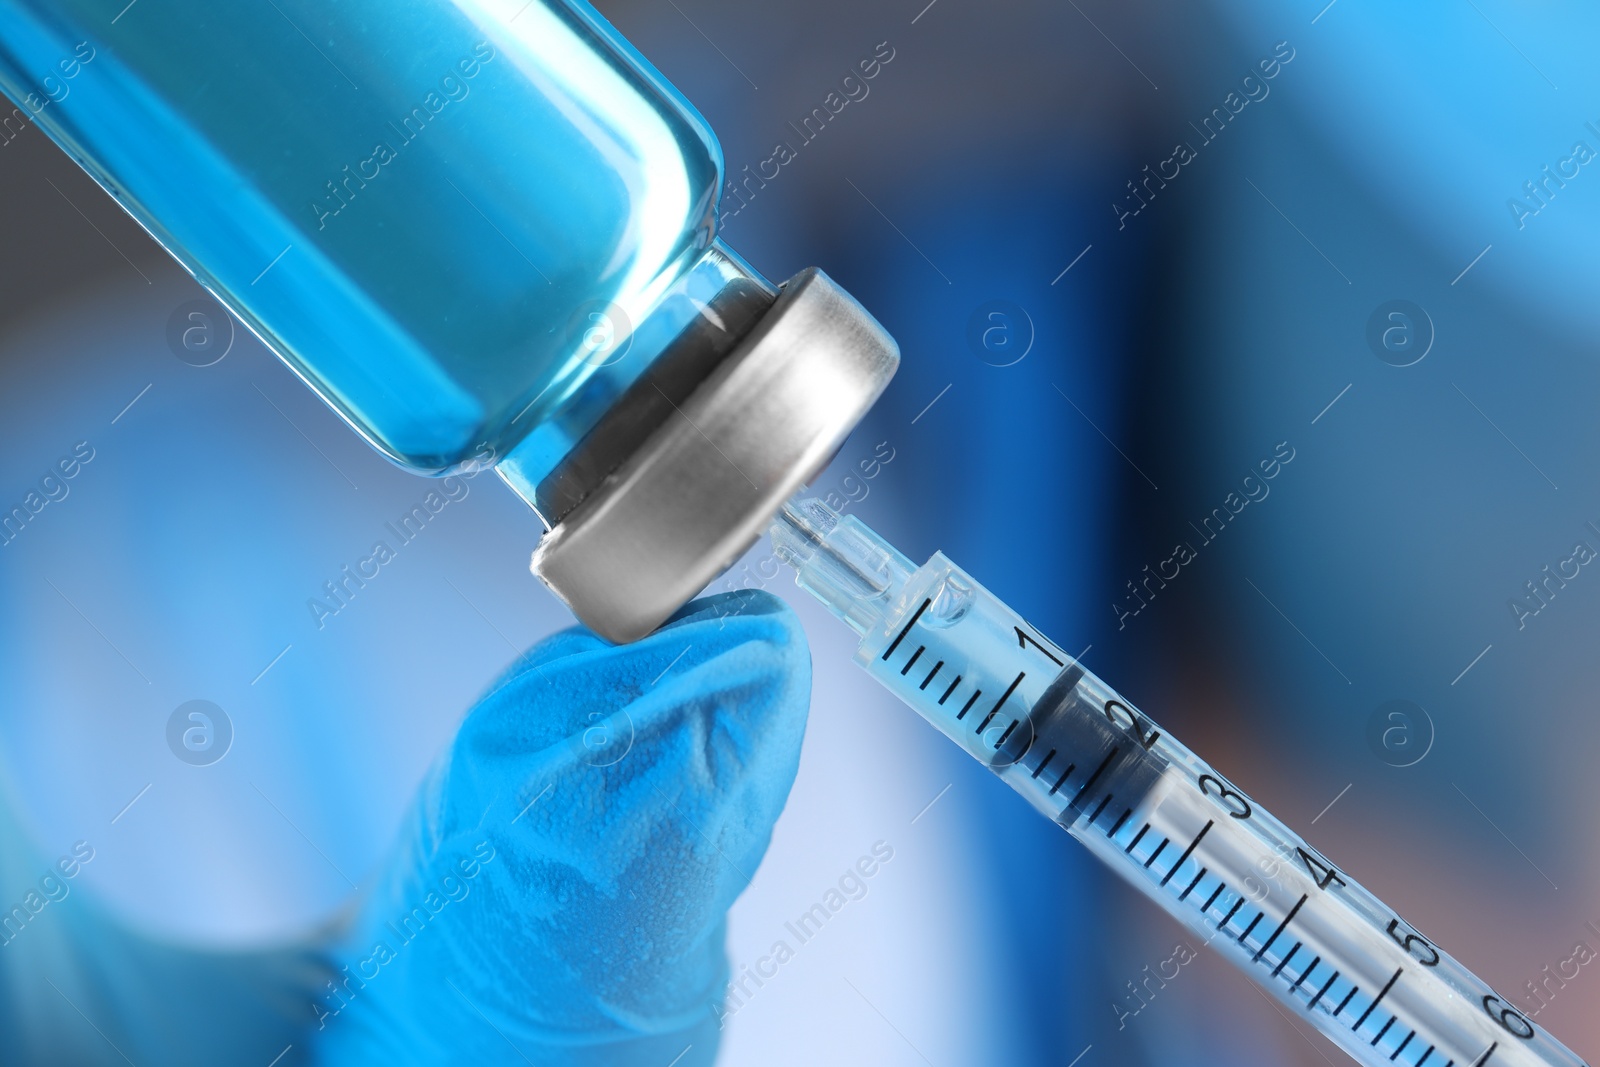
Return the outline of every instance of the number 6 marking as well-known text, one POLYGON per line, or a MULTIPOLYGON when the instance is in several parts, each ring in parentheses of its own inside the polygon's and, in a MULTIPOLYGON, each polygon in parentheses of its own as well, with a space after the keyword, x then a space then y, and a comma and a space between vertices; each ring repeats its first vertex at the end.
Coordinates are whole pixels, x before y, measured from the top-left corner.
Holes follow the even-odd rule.
POLYGON ((1514 1036, 1523 1039, 1531 1039, 1534 1034, 1534 1026, 1514 1008, 1506 1006, 1498 997, 1491 994, 1482 998, 1484 1010, 1503 1028, 1514 1036))

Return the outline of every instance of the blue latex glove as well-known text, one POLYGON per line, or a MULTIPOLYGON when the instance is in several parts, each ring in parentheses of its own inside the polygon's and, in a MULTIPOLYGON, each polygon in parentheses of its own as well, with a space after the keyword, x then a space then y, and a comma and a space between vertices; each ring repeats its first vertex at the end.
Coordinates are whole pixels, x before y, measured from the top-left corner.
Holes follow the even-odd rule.
POLYGON ((782 603, 763 593, 710 598, 638 644, 614 648, 583 630, 557 634, 515 667, 468 716, 448 756, 424 786, 412 833, 344 942, 343 961, 376 977, 328 992, 324 1011, 347 999, 349 1007, 321 1020, 319 1051, 332 1063, 424 1063, 651 1064, 703 1064, 714 1060, 721 991, 725 985, 724 914, 758 865, 796 773, 809 691, 809 660, 797 622, 782 603), (430 897, 442 910, 424 926, 414 910, 430 897))
MULTIPOLYGON (((0 1057, 6 1063, 264 1063, 289 1044, 277 1067, 300 1063, 623 1065, 710 1064, 718 1046, 717 1015, 726 981, 725 913, 761 860, 796 773, 809 695, 810 663, 798 622, 780 600, 758 592, 699 600, 656 633, 633 645, 614 647, 580 628, 559 633, 528 652, 468 714, 455 741, 424 784, 408 827, 372 893, 358 901, 350 918, 311 947, 248 955, 205 954, 154 944, 120 930, 88 900, 33 924, 0 951, 0 1057)), ((14 880, 39 873, 7 852, 0 873, 14 880)))

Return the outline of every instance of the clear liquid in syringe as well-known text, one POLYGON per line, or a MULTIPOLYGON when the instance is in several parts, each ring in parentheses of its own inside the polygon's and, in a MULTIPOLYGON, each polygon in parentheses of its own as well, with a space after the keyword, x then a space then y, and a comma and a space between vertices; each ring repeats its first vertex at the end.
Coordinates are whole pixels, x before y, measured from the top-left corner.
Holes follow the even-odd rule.
POLYGON ((788 506, 773 533, 781 555, 798 569, 797 580, 862 634, 856 660, 880 681, 1183 924, 1362 1063, 1439 1067, 1583 1067, 1579 1059, 1234 786, 939 553, 919 569, 852 517, 842 520, 814 500, 788 506))

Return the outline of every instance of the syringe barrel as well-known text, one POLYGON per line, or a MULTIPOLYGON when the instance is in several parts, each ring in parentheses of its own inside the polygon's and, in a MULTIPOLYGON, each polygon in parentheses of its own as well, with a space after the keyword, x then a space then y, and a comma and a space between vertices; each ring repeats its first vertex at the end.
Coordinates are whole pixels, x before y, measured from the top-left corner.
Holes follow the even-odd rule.
POLYGON ((1432 1067, 1581 1067, 1582 1061, 1308 844, 939 553, 891 590, 873 596, 884 608, 864 633, 856 658, 870 673, 1203 940, 1230 958, 1272 995, 1363 1064, 1432 1067))

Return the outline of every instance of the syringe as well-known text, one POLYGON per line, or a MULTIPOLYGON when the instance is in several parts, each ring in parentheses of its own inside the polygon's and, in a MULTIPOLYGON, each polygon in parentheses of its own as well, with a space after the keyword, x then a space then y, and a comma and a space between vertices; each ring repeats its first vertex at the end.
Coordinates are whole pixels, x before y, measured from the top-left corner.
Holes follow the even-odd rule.
POLYGON ((868 672, 1090 849, 1098 857, 1362 1064, 1420 1067, 1581 1067, 1581 1060, 1133 706, 938 552, 920 569, 855 517, 842 518, 819 500, 795 498, 775 518, 771 536, 780 557, 796 569, 797 581, 862 636, 856 659, 868 672))

